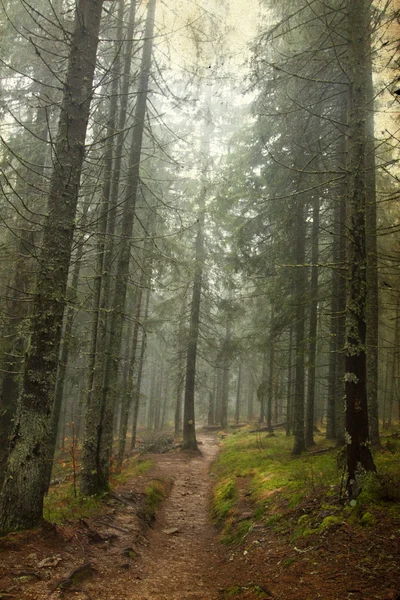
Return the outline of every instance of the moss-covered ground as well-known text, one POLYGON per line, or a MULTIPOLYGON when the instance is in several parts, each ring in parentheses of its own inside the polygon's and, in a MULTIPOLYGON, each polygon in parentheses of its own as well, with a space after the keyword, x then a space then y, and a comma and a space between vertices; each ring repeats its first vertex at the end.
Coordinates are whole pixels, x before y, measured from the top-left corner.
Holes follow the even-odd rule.
POLYGON ((343 453, 326 440, 322 434, 316 435, 316 446, 296 458, 291 455, 292 439, 285 436, 284 431, 270 437, 265 434, 234 431, 223 440, 221 453, 213 466, 213 474, 216 478, 212 502, 212 514, 214 521, 222 529, 222 540, 229 544, 242 541, 255 525, 261 524, 289 537, 293 543, 306 538, 346 524, 356 527, 374 528, 384 515, 386 520, 391 515, 397 521, 400 516, 400 438, 396 432, 382 438, 382 448, 373 453, 378 475, 368 474, 363 478, 361 494, 349 504, 345 494, 345 474, 343 453))

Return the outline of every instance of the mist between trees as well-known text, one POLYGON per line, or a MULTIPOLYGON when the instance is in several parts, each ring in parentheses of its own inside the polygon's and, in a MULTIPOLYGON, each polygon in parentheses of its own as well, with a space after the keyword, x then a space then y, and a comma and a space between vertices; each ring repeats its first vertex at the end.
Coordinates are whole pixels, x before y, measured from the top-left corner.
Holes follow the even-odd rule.
POLYGON ((250 4, 246 22, 236 3, 131 1, 2 0, 0 10, 1 46, 1 156, 0 227, 1 359, 0 458, 1 462, 0 531, 5 532, 35 525, 42 519, 43 499, 50 483, 53 462, 72 435, 79 451, 81 493, 100 494, 109 488, 110 468, 120 468, 125 455, 134 450, 143 430, 174 431, 184 448, 196 450, 196 425, 220 426, 247 421, 264 425, 270 432, 280 423, 293 438, 293 455, 313 445, 316 426, 347 450, 347 497, 356 497, 359 473, 375 469, 371 447, 380 445, 379 431, 400 419, 400 247, 398 109, 400 89, 398 8, 394 1, 343 0, 279 3, 250 4))

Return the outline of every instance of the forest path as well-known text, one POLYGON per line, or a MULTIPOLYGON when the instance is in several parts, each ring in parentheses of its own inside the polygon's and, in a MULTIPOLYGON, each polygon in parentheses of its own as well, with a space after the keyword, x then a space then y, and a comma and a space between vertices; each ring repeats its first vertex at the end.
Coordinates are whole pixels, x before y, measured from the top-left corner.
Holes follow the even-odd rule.
POLYGON ((147 545, 142 549, 140 558, 134 569, 139 579, 135 579, 132 587, 126 590, 124 598, 138 600, 163 599, 167 600, 199 598, 209 600, 220 597, 218 593, 217 573, 218 565, 224 561, 220 555, 220 547, 215 528, 210 524, 209 503, 211 483, 209 469, 218 452, 218 440, 213 435, 198 435, 201 453, 184 453, 168 454, 158 457, 157 464, 161 479, 173 478, 173 486, 170 494, 157 516, 157 523, 147 536, 147 545))
POLYGON ((49 525, 30 531, 10 535, 0 541, 0 597, 9 600, 55 600, 61 598, 79 600, 184 600, 196 598, 200 600, 222 600, 225 596, 226 586, 232 584, 232 563, 226 548, 221 545, 218 532, 212 524, 210 516, 210 497, 212 482, 210 467, 219 450, 219 442, 215 435, 199 434, 198 439, 201 452, 173 452, 151 455, 153 464, 149 471, 118 486, 110 498, 105 499, 102 509, 92 517, 71 521, 56 527, 49 525), (171 489, 151 525, 147 526, 139 515, 147 487, 158 480, 171 489))
MULTIPOLYGON (((212 483, 209 467, 219 451, 217 438, 211 435, 199 435, 201 453, 173 452, 151 456, 153 464, 148 472, 136 476, 118 487, 103 503, 101 510, 91 517, 75 519, 57 527, 49 525, 30 531, 12 534, 0 540, 0 600, 223 600, 368 600, 400 600, 400 519, 396 518, 381 519, 378 530, 342 523, 314 535, 310 541, 300 539, 292 540, 289 534, 275 530, 261 520, 255 522, 242 540, 230 545, 221 544, 219 533, 211 523, 209 506, 212 483), (147 487, 158 480, 171 482, 170 494, 161 506, 150 528, 140 514, 147 487)), ((248 477, 237 478, 238 502, 232 518, 237 525, 253 513, 248 477)), ((306 502, 314 504, 314 497, 310 496, 306 502)))

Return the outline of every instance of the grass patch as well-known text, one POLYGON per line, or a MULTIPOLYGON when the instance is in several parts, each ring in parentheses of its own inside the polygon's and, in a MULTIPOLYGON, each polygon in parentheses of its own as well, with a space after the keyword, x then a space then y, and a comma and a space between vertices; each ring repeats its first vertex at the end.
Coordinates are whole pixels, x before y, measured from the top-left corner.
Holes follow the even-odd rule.
MULTIPOLYGON (((47 495, 44 500, 44 518, 48 521, 55 524, 62 524, 67 521, 90 517, 100 512, 105 494, 98 496, 87 497, 80 494, 79 489, 74 489, 74 485, 70 482, 73 478, 73 471, 66 458, 57 460, 53 470, 53 477, 60 477, 62 474, 64 482, 51 487, 47 495)), ((125 460, 121 473, 112 473, 110 480, 112 486, 119 485, 146 473, 153 466, 153 461, 149 459, 145 460, 138 456, 125 460)), ((155 501, 152 495, 151 503, 155 501)))
POLYGON ((241 542, 256 520, 280 533, 289 535, 293 541, 315 535, 325 535, 341 526, 346 522, 354 526, 373 528, 379 521, 379 511, 397 518, 400 514, 400 439, 383 439, 383 447, 374 456, 378 474, 366 474, 362 482, 362 492, 351 507, 343 499, 343 469, 338 462, 338 449, 329 449, 329 444, 321 435, 316 437, 317 445, 309 452, 305 452, 299 457, 291 457, 293 440, 278 432, 274 437, 263 436, 259 433, 251 434, 246 431, 236 431, 233 435, 229 435, 222 441, 222 450, 211 470, 218 479, 213 492, 212 511, 214 520, 222 529, 224 542, 229 543, 241 542), (245 520, 241 531, 239 496, 236 483, 238 477, 245 477, 249 481, 247 491, 252 513, 251 518, 245 520))
POLYGON ((143 459, 139 456, 135 456, 124 461, 122 469, 119 473, 113 474, 112 479, 112 484, 123 484, 133 478, 143 475, 153 466, 154 462, 150 459, 143 459))
POLYGON ((244 520, 238 523, 234 523, 228 522, 224 528, 223 533, 222 540, 221 538, 222 543, 229 545, 242 542, 248 534, 253 528, 253 523, 249 520, 244 520))
POLYGON ((231 512, 232 509, 236 504, 238 496, 236 488, 236 483, 235 479, 225 478, 214 487, 212 505, 212 515, 213 519, 216 524, 223 524, 231 512))
POLYGON ((139 516, 146 522, 150 524, 154 519, 157 511, 161 503, 168 495, 168 483, 159 479, 155 479, 148 484, 144 492, 145 496, 145 500, 143 505, 139 511, 139 516))
POLYGON ((57 488, 50 490, 44 501, 44 509, 43 514, 45 519, 50 522, 59 525, 71 520, 77 520, 81 518, 87 518, 96 514, 100 511, 102 504, 103 496, 95 497, 96 496, 88 497, 80 495, 79 492, 75 497, 73 487, 70 483, 57 486, 57 488))

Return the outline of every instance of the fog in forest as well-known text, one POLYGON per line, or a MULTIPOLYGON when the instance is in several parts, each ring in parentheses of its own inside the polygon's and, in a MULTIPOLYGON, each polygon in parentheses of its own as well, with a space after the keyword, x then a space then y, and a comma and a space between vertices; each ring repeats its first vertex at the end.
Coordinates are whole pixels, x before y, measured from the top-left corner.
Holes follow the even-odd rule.
POLYGON ((39 525, 49 488, 62 478, 59 465, 68 463, 75 496, 94 497, 109 492, 115 473, 144 447, 199 451, 198 435, 242 430, 286 440, 282 456, 302 457, 320 443, 343 452, 343 494, 347 502, 357 502, 361 474, 378 472, 374 451, 400 421, 399 3, 350 0, 273 2, 269 0, 140 0, 0 0, 0 331, 0 533, 6 533, 39 525))

